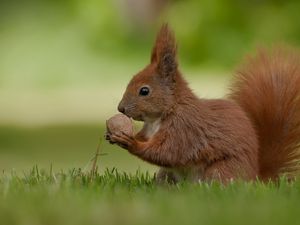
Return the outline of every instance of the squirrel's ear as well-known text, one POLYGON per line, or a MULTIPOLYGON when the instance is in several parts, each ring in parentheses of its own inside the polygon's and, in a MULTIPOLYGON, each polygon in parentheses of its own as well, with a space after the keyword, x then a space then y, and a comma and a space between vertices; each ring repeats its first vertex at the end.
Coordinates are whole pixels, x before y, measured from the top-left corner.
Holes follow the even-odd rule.
POLYGON ((156 63, 157 65, 158 72, 163 76, 171 76, 175 74, 177 70, 177 45, 175 39, 175 37, 173 31, 169 28, 168 24, 164 24, 161 28, 157 36, 156 41, 154 47, 152 51, 151 59, 151 63, 156 63))

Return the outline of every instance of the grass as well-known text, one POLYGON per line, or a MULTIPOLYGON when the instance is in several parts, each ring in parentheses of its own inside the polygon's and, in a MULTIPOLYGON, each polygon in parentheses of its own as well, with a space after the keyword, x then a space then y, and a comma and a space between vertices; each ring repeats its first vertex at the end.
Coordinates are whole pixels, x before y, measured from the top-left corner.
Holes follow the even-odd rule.
POLYGON ((236 182, 225 187, 216 183, 212 184, 200 183, 196 184, 182 183, 171 186, 158 186, 153 179, 153 174, 156 168, 145 163, 120 148, 110 145, 105 142, 101 143, 100 154, 107 153, 98 157, 97 171, 91 158, 95 153, 99 139, 105 128, 101 125, 60 125, 33 128, 0 126, 0 191, 0 224, 38 225, 81 224, 168 224, 226 224, 230 225, 239 224, 298 224, 298 218, 300 203, 300 180, 288 184, 283 177, 278 186, 272 183, 264 184, 257 181, 252 183, 236 182), (84 169, 67 169, 76 167, 84 169), (40 165, 31 169, 34 164, 40 165))
POLYGON ((55 173, 51 168, 48 172, 34 167, 31 171, 20 176, 13 173, 3 173, 0 178, 0 224, 65 224, 178 224, 279 224, 298 224, 299 219, 300 193, 300 181, 289 183, 283 178, 277 186, 273 183, 264 184, 258 181, 250 183, 236 182, 225 187, 217 183, 208 184, 204 183, 191 184, 183 182, 177 185, 168 185, 160 186, 155 183, 152 175, 138 171, 134 174, 120 173, 116 169, 106 170, 103 174, 95 173, 85 173, 78 169, 55 173))

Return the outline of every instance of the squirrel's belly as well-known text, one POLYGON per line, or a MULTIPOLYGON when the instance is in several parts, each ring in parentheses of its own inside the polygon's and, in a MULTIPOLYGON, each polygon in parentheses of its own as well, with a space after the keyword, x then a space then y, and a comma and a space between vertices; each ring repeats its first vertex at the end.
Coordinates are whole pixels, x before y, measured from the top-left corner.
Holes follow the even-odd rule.
POLYGON ((164 181, 170 181, 175 183, 181 181, 198 182, 202 180, 203 180, 204 168, 205 167, 201 165, 197 165, 197 166, 188 167, 180 168, 163 168, 165 167, 160 168, 160 169, 156 177, 159 182, 164 181))

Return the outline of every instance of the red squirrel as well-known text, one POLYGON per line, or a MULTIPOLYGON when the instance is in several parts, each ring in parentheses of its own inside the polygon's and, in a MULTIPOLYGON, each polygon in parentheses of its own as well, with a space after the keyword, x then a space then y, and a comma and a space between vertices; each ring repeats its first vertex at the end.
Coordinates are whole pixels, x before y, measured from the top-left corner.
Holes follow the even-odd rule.
POLYGON ((178 68, 177 53, 177 46, 173 32, 165 23, 158 33, 154 47, 152 51, 150 64, 132 78, 118 106, 118 110, 134 120, 144 121, 144 127, 134 137, 123 133, 108 135, 107 139, 127 150, 132 154, 150 163, 161 167, 156 177, 158 181, 166 181, 177 182, 182 180, 197 181, 211 181, 215 180, 225 184, 234 179, 252 180, 259 179, 264 181, 275 180, 282 174, 294 177, 299 170, 300 152, 299 153, 300 134, 300 58, 296 52, 279 49, 271 51, 260 50, 255 57, 249 57, 247 61, 236 74, 230 88, 231 92, 226 99, 206 99, 198 98, 191 90, 178 68))

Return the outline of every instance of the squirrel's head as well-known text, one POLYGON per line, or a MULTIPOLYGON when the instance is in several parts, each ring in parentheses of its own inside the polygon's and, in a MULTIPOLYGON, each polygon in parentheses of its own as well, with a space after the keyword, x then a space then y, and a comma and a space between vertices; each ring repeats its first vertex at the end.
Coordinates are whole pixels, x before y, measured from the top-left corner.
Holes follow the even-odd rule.
POLYGON ((152 51, 150 64, 143 69, 143 70, 133 77, 129 83, 121 101, 118 107, 119 111, 136 120, 145 121, 150 120, 154 120, 162 116, 162 114, 172 107, 175 102, 174 92, 176 87, 176 78, 178 75, 176 50, 177 48, 174 35, 166 23, 161 28, 157 36, 155 44, 152 51))

